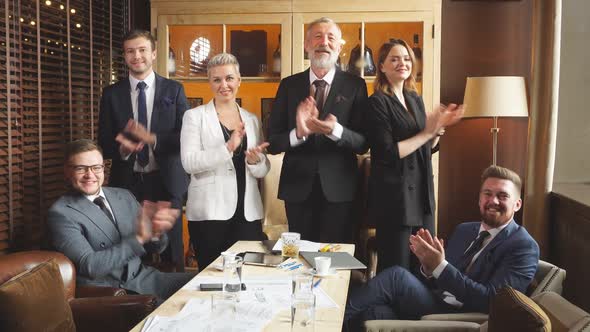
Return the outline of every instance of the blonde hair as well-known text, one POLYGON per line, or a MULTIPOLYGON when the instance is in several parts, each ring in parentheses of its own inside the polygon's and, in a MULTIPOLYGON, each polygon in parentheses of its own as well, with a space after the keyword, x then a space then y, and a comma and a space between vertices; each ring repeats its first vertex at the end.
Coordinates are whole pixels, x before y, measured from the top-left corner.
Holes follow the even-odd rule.
POLYGON ((236 57, 233 55, 229 53, 219 53, 211 58, 208 63, 207 66, 207 76, 210 77, 210 73, 211 69, 218 66, 229 65, 234 65, 237 74, 240 76, 239 63, 236 57))
POLYGON ((401 39, 389 39, 391 40, 381 46, 378 53, 377 72, 376 78, 374 82, 374 91, 380 91, 388 95, 392 96, 394 93, 390 84, 385 74, 381 70, 382 65, 386 60, 389 53, 394 46, 399 45, 405 47, 409 55, 412 65, 412 70, 409 77, 404 82, 404 90, 408 90, 413 92, 417 92, 415 77, 417 69, 416 65, 416 59, 413 51, 405 41, 401 39))

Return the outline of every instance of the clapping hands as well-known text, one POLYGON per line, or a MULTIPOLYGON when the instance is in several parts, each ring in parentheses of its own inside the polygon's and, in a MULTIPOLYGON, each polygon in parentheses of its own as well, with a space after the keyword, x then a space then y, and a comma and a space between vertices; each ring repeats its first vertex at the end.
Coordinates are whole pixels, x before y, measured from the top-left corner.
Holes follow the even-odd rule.
POLYGON ((170 229, 171 229, 180 214, 180 210, 171 208, 171 203, 163 201, 153 202, 147 200, 143 202, 142 207, 137 219, 137 229, 136 238, 142 245, 152 239, 158 238, 170 229))
POLYGON ((415 235, 411 235, 409 240, 410 242, 410 249, 416 256, 420 262, 424 271, 427 275, 431 275, 434 270, 445 258, 444 241, 437 237, 433 237, 428 230, 420 229, 415 235))
POLYGON ((127 155, 138 152, 142 150, 144 145, 147 144, 154 145, 156 140, 156 136, 148 131, 145 127, 136 121, 132 119, 130 119, 121 133, 118 134, 115 139, 120 145, 120 152, 125 155, 127 155))
POLYGON ((322 134, 327 135, 331 134, 338 119, 332 114, 327 115, 324 120, 319 120, 319 112, 317 108, 315 100, 312 96, 309 96, 301 102, 297 107, 296 120, 296 134, 299 139, 314 134, 322 134))
POLYGON ((261 159, 258 155, 264 153, 265 149, 269 146, 269 142, 263 142, 263 143, 257 146, 253 147, 249 149, 245 152, 246 156, 246 159, 247 163, 253 165, 259 163, 261 159))
POLYGON ((432 112, 428 112, 426 115, 426 124, 424 130, 427 133, 432 137, 437 136, 441 136, 445 131, 445 127, 451 126, 455 124, 460 121, 464 113, 465 109, 465 105, 450 104, 447 106, 441 104, 435 108, 432 112))

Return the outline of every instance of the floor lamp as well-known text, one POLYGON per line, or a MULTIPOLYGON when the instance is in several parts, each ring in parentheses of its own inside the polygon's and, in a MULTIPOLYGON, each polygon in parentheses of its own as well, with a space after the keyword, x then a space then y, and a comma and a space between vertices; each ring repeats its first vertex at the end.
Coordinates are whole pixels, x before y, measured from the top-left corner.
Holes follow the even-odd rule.
POLYGON ((493 139, 493 165, 496 165, 497 159, 497 139, 499 130, 497 121, 499 117, 528 117, 527 95, 524 78, 512 76, 491 76, 487 77, 468 77, 465 90, 464 103, 467 107, 463 118, 493 117, 493 127, 491 131, 493 139))

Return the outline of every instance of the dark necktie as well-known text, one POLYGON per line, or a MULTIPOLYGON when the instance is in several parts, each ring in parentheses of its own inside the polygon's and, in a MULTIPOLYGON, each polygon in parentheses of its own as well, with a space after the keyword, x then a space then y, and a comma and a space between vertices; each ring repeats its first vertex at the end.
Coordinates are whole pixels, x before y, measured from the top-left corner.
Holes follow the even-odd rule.
POLYGON ((97 196, 93 201, 93 203, 97 205, 106 215, 117 228, 117 226, 116 222, 110 211, 106 205, 104 201, 104 198, 100 196, 97 196))
POLYGON ((314 98, 315 99, 317 108, 320 114, 322 113, 323 108, 325 100, 325 92, 327 84, 327 82, 323 80, 315 80, 313 83, 316 89, 315 91, 314 98))
MULTIPOLYGON (((137 83, 138 97, 138 122, 148 130, 147 111, 147 105, 146 100, 145 89, 147 86, 146 82, 141 81, 137 83)), ((144 167, 148 164, 149 160, 149 149, 147 144, 145 144, 142 150, 137 154, 137 160, 140 166, 144 167)))
POLYGON ((476 253, 480 251, 483 245, 484 241, 490 234, 488 231, 481 231, 471 245, 464 253, 458 266, 459 270, 465 273, 470 265, 472 260, 476 253))

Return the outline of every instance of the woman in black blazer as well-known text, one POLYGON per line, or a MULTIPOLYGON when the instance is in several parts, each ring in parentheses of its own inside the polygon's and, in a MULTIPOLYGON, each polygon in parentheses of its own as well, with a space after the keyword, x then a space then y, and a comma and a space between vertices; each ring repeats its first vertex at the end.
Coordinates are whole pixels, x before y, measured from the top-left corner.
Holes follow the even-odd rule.
POLYGON ((409 246, 409 237, 419 229, 424 228, 434 234, 434 213, 435 209, 433 175, 431 160, 433 149, 438 143, 438 138, 444 133, 445 127, 459 121, 464 110, 453 103, 447 107, 439 106, 432 112, 426 113, 422 98, 417 94, 415 83, 415 56, 406 42, 400 39, 393 39, 381 47, 379 51, 377 78, 374 83, 375 92, 369 99, 369 107, 367 115, 368 136, 371 147, 371 174, 369 182, 369 216, 376 226, 378 255, 378 271, 397 264, 410 270, 411 252, 409 246))

